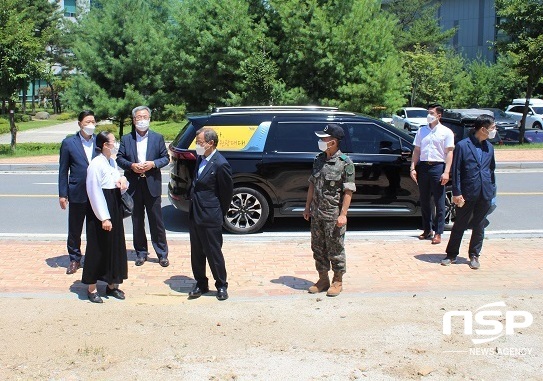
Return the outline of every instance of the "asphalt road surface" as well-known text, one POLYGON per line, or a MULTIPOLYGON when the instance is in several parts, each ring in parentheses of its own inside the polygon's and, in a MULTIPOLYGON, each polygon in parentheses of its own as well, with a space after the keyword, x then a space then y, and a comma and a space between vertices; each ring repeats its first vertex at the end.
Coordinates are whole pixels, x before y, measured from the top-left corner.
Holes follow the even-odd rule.
MULTIPOLYGON (((13 237, 33 239, 65 239, 67 228, 67 212, 60 209, 57 193, 57 172, 6 172, 0 174, 0 209, 2 216, 0 220, 0 238, 13 237)), ((543 182, 542 169, 530 170, 501 170, 497 171, 498 185, 497 209, 489 218, 491 223, 487 230, 488 235, 502 235, 543 236, 543 182)), ((420 217, 411 218, 353 218, 349 219, 348 236, 369 238, 376 235, 400 238, 419 235, 420 217)), ((280 218, 266 225, 263 232, 244 237, 246 239, 254 239, 291 236, 296 235, 309 235, 309 225, 300 215, 300 218, 280 218)), ((163 174, 163 214, 169 239, 188 236, 188 219, 186 214, 175 209, 166 197, 168 173, 163 174)), ((125 219, 125 230, 127 237, 131 238, 132 227, 130 219, 125 219)), ((236 235, 225 234, 225 239, 236 239, 236 235)))

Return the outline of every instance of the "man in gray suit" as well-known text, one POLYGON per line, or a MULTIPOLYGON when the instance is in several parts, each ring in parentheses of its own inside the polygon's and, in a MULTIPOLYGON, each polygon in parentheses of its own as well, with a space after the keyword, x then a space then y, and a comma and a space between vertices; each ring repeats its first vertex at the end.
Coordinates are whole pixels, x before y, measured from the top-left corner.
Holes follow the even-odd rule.
POLYGON ((138 106, 132 110, 132 117, 135 130, 129 134, 122 136, 117 158, 117 165, 125 170, 124 174, 130 183, 128 192, 134 199, 134 208, 132 216, 133 230, 133 242, 137 257, 135 262, 136 266, 141 266, 147 259, 149 253, 147 238, 145 232, 145 211, 147 211, 152 244, 159 260, 159 264, 163 267, 169 267, 168 248, 161 207, 162 180, 160 169, 169 164, 169 156, 165 144, 163 136, 155 132, 149 130, 151 111, 147 106, 138 106))

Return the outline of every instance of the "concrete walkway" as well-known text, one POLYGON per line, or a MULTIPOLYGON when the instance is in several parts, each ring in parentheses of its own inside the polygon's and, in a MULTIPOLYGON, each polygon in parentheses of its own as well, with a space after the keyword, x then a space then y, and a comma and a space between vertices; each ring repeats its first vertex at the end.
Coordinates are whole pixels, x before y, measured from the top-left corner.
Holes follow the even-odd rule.
MULTIPOLYGON (((16 138, 17 143, 59 143, 68 135, 76 133, 79 129, 77 121, 72 121, 63 123, 57 125, 18 132, 16 138)), ((0 134, 0 144, 11 144, 11 134, 0 134)))
MULTIPOLYGON (((350 294, 443 293, 469 290, 494 293, 524 291, 543 292, 543 239, 506 239, 494 238, 486 239, 481 257, 481 270, 470 270, 466 257, 468 233, 462 247, 458 263, 447 267, 441 266, 439 262, 444 256, 446 242, 438 246, 417 239, 415 235, 409 239, 385 240, 379 237, 369 240, 359 239, 346 241, 347 259, 347 273, 344 279, 344 293, 350 294)), ((273 241, 247 240, 240 236, 225 236, 224 250, 229 278, 229 291, 232 297, 245 297, 282 296, 306 294, 306 289, 317 279, 308 238, 278 239, 273 241)), ((47 242, 0 240, 0 253, 3 253, 0 274, 0 296, 31 294, 59 294, 85 296, 85 285, 80 283, 82 269, 72 276, 64 273, 69 262, 64 242, 47 242)), ((169 241, 171 266, 162 269, 155 256, 150 256, 149 261, 140 267, 134 265, 135 253, 129 249, 129 266, 128 279, 123 285, 123 290, 133 298, 142 298, 148 296, 186 296, 194 284, 190 263, 190 245, 188 240, 169 241)), ((127 241, 127 247, 131 249, 132 243, 127 241)))

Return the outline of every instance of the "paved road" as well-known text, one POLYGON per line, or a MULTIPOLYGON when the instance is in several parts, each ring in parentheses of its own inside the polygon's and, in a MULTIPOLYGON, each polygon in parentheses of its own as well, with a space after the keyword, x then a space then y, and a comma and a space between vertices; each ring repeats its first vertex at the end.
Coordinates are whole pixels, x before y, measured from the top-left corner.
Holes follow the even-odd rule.
MULTIPOLYGON (((0 209, 5 215, 17 217, 12 219, 0 219, 0 237, 18 237, 30 234, 33 238, 65 240, 67 213, 59 208, 57 190, 57 173, 52 172, 26 172, 0 173, 0 209)), ((543 214, 533 212, 533 205, 543 205, 543 170, 533 170, 513 171, 499 170, 498 175, 498 208, 490 217, 491 224, 488 229, 488 234, 495 236, 543 236, 543 214)), ((416 235, 420 224, 420 217, 412 218, 350 218, 348 236, 368 237, 410 237, 416 235)), ((163 213, 169 239, 185 239, 188 231, 188 220, 186 215, 172 207, 166 195, 168 174, 163 172, 163 213)), ((309 236, 309 225, 301 217, 276 219, 274 223, 266 226, 263 233, 256 234, 252 239, 263 237, 309 236)), ((129 218, 125 222, 125 231, 130 239, 132 230, 129 218)))

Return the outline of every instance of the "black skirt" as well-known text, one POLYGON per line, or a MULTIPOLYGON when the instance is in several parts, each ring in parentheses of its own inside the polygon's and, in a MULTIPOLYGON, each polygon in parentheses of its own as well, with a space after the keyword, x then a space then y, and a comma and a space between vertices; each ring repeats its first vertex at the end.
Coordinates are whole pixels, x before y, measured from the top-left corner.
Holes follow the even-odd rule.
POLYGON ((112 226, 112 231, 107 231, 102 229, 102 223, 91 210, 87 219, 86 229, 87 241, 82 278, 82 283, 87 284, 95 284, 97 280, 101 280, 110 284, 121 284, 127 277, 128 268, 127 261, 127 256, 121 202, 121 195, 119 187, 114 189, 103 189, 103 191, 111 218, 112 226))

